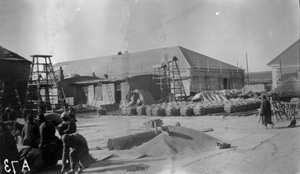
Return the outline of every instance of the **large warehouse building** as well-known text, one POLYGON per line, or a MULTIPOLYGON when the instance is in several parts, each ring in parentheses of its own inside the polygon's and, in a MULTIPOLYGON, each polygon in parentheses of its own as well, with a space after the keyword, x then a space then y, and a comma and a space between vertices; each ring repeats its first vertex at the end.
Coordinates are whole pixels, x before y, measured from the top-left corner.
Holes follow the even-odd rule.
MULTIPOLYGON (((101 78, 108 75, 108 79, 124 79, 144 74, 152 74, 154 71, 153 67, 160 65, 167 60, 171 60, 174 56, 178 58, 180 72, 186 93, 208 90, 237 89, 241 89, 244 85, 244 70, 235 66, 229 64, 182 47, 180 46, 176 46, 172 47, 162 48, 138 52, 120 54, 73 61, 59 63, 54 65, 55 69, 62 67, 65 77, 71 77, 76 74, 81 76, 94 75, 101 78)), ((112 87, 113 93, 118 93, 118 87, 112 87)), ((121 91, 122 94, 127 92, 121 91)))

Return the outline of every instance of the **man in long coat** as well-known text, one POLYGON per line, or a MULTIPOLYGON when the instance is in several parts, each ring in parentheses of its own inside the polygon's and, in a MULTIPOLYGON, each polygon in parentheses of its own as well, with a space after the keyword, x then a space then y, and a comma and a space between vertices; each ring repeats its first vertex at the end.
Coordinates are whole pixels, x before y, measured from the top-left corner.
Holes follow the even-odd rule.
POLYGON ((265 126, 267 130, 267 127, 268 129, 267 124, 271 124, 273 129, 274 125, 274 123, 273 123, 271 118, 272 116, 272 112, 271 105, 269 101, 265 95, 262 95, 262 98, 260 110, 260 114, 262 117, 263 122, 262 120, 262 122, 265 126))

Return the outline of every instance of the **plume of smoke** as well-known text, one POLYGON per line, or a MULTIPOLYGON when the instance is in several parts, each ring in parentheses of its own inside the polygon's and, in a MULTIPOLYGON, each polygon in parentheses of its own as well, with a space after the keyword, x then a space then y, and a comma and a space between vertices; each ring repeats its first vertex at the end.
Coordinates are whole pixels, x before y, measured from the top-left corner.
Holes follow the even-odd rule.
POLYGON ((130 0, 124 0, 123 3, 124 1, 121 11, 121 50, 128 50, 129 46, 129 40, 130 36, 129 32, 130 16, 131 15, 130 10, 130 0))
POLYGON ((162 38, 165 45, 167 42, 167 36, 168 38, 166 31, 166 24, 165 20, 163 20, 162 25, 162 38))

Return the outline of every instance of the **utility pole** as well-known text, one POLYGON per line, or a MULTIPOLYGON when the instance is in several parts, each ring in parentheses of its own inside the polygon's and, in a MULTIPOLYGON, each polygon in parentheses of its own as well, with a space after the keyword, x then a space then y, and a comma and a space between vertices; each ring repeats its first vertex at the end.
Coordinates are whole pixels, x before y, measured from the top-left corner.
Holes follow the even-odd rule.
POLYGON ((249 75, 248 62, 247 51, 246 53, 246 59, 247 73, 247 83, 249 86, 249 75))
POLYGON ((282 65, 281 60, 279 60, 280 68, 281 82, 281 86, 283 84, 283 80, 282 71, 282 65))

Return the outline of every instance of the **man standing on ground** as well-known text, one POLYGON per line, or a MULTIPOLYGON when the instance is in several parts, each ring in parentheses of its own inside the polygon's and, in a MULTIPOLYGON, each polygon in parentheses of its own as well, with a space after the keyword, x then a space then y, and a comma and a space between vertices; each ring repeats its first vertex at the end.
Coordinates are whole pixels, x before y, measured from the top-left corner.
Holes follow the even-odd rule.
POLYGON ((264 124, 267 130, 267 124, 271 124, 273 129, 274 126, 274 123, 273 123, 271 118, 272 114, 272 112, 271 105, 269 101, 265 95, 262 95, 262 98, 260 110, 260 114, 262 117, 262 124, 264 124))

